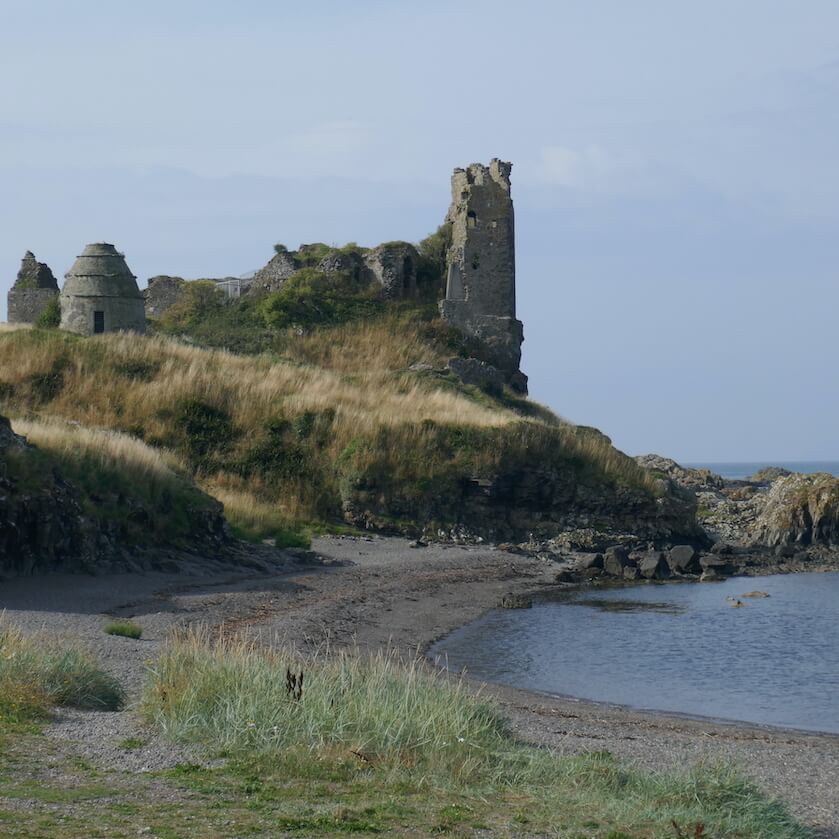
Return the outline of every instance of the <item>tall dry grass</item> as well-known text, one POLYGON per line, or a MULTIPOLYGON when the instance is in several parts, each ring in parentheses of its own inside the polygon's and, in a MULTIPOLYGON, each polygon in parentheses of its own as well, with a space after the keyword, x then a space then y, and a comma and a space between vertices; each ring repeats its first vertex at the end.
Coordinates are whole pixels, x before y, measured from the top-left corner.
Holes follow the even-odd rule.
MULTIPOLYGON (((561 464, 631 486, 649 494, 655 492, 654 479, 615 449, 605 437, 538 414, 526 419, 484 394, 408 369, 415 363, 441 366, 445 352, 422 331, 430 326, 393 318, 317 331, 287 344, 286 357, 246 356, 196 347, 171 338, 115 334, 86 339, 57 332, 16 332, 0 337, 0 409, 57 416, 91 426, 125 431, 150 443, 154 449, 175 448, 203 480, 236 493, 228 496, 229 507, 243 531, 271 536, 257 525, 272 522, 281 530, 282 519, 312 520, 335 514, 341 504, 338 467, 361 438, 386 449, 376 468, 380 475, 403 476, 431 498, 435 475, 456 482, 455 467, 467 477, 474 468, 489 473, 523 453, 531 466, 546 453, 545 463, 561 464), (435 448, 442 428, 481 431, 453 456, 433 470, 427 463, 440 458, 435 448), (218 421, 204 441, 201 436, 206 418, 218 421), (316 437, 307 438, 304 426, 315 416, 316 437)), ((368 448, 354 457, 356 472, 376 453, 368 448)))
POLYGON ((132 479, 147 485, 169 486, 181 482, 172 465, 180 465, 180 471, 184 471, 174 454, 156 449, 129 435, 117 431, 93 428, 53 418, 49 419, 13 419, 12 424, 13 430, 40 448, 50 453, 65 463, 69 461, 82 461, 108 471, 117 471, 132 479))
POLYGON ((0 383, 15 387, 42 376, 60 376, 63 384, 49 404, 50 412, 90 425, 125 427, 137 422, 156 434, 163 431, 155 417, 185 400, 199 400, 227 410, 237 426, 246 429, 261 426, 267 417, 280 412, 289 415, 326 409, 336 411, 336 433, 350 436, 382 426, 429 420, 441 423, 487 426, 501 425, 514 419, 513 413, 480 405, 460 394, 442 390, 418 379, 408 382, 395 378, 387 365, 370 368, 355 364, 351 375, 308 364, 273 360, 264 356, 240 356, 217 350, 206 350, 161 337, 143 339, 130 334, 106 335, 92 343, 56 336, 23 343, 15 334, 0 342, 0 383))

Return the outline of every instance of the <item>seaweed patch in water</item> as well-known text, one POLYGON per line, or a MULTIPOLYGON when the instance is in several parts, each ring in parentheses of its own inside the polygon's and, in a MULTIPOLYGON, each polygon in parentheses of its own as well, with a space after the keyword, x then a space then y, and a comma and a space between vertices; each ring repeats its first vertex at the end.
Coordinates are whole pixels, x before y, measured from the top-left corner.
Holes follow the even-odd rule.
POLYGON ((623 599, 586 598, 570 601, 570 605, 580 605, 595 608, 609 612, 651 612, 663 614, 683 614, 687 609, 674 603, 658 602, 651 602, 623 599))

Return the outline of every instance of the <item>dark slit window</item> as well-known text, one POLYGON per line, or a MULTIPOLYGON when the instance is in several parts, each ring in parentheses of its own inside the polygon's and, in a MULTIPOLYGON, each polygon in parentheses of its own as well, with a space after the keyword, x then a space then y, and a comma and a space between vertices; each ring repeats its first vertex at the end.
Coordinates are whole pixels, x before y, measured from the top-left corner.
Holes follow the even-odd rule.
POLYGON ((104 311, 94 311, 94 334, 104 333, 105 329, 105 315, 104 311))

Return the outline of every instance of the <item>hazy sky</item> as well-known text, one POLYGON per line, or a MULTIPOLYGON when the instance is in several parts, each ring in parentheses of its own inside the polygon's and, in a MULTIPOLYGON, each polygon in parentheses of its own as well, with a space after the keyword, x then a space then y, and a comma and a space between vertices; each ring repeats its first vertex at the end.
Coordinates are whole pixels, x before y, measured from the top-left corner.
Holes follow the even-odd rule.
POLYGON ((120 246, 141 283, 158 272, 195 277, 244 273, 267 262, 273 242, 418 240, 438 226, 448 205, 450 169, 496 156, 513 161, 513 193, 516 206, 519 314, 525 325, 523 369, 531 376, 531 394, 571 420, 599 427, 629 454, 656 451, 684 460, 839 459, 836 317, 839 310, 839 4, 818 0, 659 0, 517 0, 303 2, 151 0, 136 4, 86 1, 0 0, 0 319, 23 252, 30 248, 61 277, 86 242, 105 240, 120 246))

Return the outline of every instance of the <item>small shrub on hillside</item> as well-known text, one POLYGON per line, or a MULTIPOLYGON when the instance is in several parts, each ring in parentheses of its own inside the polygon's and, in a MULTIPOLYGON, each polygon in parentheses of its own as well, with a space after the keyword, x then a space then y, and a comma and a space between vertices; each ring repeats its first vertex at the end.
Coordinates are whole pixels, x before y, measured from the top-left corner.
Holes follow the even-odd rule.
POLYGON ((126 620, 118 620, 107 623, 103 629, 106 634, 125 637, 133 639, 138 639, 143 635, 143 630, 141 626, 134 622, 126 620))
POLYGON ((51 298, 35 321, 35 325, 40 328, 58 328, 61 320, 61 312, 59 298, 57 294, 51 298))
POLYGON ((180 330, 192 327, 212 315, 224 310, 224 295, 214 281, 198 280, 184 283, 182 298, 163 313, 160 319, 160 323, 165 329, 174 330, 180 330))
POLYGON ((196 469, 209 467, 214 461, 215 456, 227 449, 236 436, 231 418, 228 412, 208 403, 195 399, 187 399, 178 404, 173 420, 173 426, 180 436, 184 450, 191 465, 196 469))

